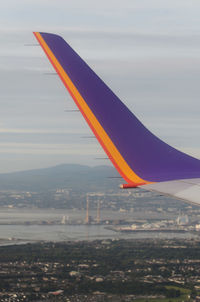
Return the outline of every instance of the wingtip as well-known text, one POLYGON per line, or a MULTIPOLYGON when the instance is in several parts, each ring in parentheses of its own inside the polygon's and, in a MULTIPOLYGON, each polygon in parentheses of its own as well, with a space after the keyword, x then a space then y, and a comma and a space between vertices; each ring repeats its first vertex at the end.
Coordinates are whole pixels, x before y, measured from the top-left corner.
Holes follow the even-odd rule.
POLYGON ((40 33, 38 32, 33 32, 33 34, 37 39, 37 35, 40 33))
POLYGON ((133 189, 131 188, 135 189, 141 186, 146 185, 146 183, 124 183, 126 184, 121 184, 120 187, 122 189, 133 189))
POLYGON ((61 37, 60 35, 50 32, 42 32, 44 31, 39 32, 33 31, 33 34, 36 35, 38 34, 43 35, 51 35, 61 37))

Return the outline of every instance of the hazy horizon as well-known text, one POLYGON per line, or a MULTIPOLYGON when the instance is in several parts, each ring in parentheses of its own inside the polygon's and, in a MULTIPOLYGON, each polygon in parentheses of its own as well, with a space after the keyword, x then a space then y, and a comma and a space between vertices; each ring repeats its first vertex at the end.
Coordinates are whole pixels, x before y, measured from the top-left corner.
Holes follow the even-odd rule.
POLYGON ((93 165, 94 166, 87 164, 89 165, 82 163, 83 164, 79 163, 78 164, 74 163, 58 163, 60 164, 52 165, 47 167, 41 168, 34 168, 34 167, 32 168, 20 170, 18 170, 7 172, 3 172, 5 173, 0 172, 0 175, 7 174, 9 174, 21 172, 26 172, 40 170, 47 169, 51 169, 58 168, 64 166, 74 166, 87 167, 92 169, 92 168, 96 169, 94 168, 103 167, 108 167, 114 170, 112 171, 115 171, 115 168, 110 165, 103 164, 93 165))

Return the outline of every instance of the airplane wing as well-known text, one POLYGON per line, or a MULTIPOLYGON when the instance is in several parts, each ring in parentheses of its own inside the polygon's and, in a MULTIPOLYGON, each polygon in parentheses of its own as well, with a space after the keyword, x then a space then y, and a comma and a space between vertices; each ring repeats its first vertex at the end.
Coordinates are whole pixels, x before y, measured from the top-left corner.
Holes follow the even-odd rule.
POLYGON ((66 42, 63 38, 57 35, 48 33, 35 32, 34 34, 52 64, 72 97, 83 116, 114 166, 127 183, 122 186, 124 188, 142 187, 196 203, 200 203, 200 160, 192 157, 170 146, 151 133, 96 74, 66 42))

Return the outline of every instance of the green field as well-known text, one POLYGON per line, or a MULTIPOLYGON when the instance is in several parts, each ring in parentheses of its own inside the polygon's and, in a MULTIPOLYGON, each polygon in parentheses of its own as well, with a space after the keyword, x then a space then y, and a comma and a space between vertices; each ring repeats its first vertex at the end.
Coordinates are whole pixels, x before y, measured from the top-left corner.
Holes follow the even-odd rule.
POLYGON ((189 296, 191 292, 191 290, 184 288, 176 286, 166 286, 167 289, 171 289, 180 290, 181 294, 179 297, 175 298, 168 298, 158 299, 154 298, 150 299, 147 298, 143 299, 134 299, 133 302, 177 302, 188 301, 191 299, 187 296, 189 296))

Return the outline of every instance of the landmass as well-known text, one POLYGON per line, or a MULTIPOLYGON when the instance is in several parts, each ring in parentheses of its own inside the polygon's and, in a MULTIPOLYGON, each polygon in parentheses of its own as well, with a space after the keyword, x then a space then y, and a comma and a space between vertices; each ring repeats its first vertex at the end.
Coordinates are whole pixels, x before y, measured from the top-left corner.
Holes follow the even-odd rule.
POLYGON ((200 240, 103 240, 90 242, 84 241, 76 242, 40 243, 0 247, 0 301, 8 301, 12 302, 31 301, 105 301, 166 302, 193 301, 198 298, 200 290, 200 240))

